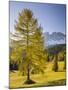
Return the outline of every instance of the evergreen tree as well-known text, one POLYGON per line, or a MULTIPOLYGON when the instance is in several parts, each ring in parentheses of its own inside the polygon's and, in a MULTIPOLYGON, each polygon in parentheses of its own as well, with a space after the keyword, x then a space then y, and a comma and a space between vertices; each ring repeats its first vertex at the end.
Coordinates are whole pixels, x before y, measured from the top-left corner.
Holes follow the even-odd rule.
POLYGON ((53 69, 56 73, 58 70, 58 56, 56 54, 54 57, 53 65, 53 69))
POLYGON ((64 50, 64 68, 66 71, 66 52, 64 50))
POLYGON ((44 45, 43 41, 44 42, 42 34, 42 30, 41 32, 42 28, 38 25, 38 21, 37 20, 33 15, 32 11, 28 9, 24 9, 20 14, 19 12, 19 16, 18 19, 15 24, 15 29, 16 31, 14 37, 16 37, 18 39, 15 52, 16 52, 16 61, 17 60, 21 71, 24 70, 25 70, 25 71, 27 75, 27 79, 25 83, 31 84, 29 83, 33 83, 35 82, 30 79, 31 68, 33 67, 37 67, 36 66, 42 70, 42 72, 44 67, 45 67, 44 59, 45 59, 44 49, 44 45), (17 54, 16 50, 17 51, 19 52, 17 54), (17 46, 18 44, 18 48, 17 46))

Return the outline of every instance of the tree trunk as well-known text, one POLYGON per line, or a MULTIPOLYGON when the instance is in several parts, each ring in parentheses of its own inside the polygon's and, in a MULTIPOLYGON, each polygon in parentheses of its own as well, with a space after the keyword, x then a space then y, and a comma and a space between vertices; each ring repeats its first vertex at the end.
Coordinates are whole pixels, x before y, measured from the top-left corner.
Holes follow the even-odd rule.
POLYGON ((28 64, 27 71, 27 80, 30 80, 30 69, 28 64))
MULTIPOLYGON (((28 64, 27 69, 27 81, 26 79, 25 84, 31 84, 36 83, 34 81, 30 79, 30 63, 28 59, 28 63, 27 61, 28 64)), ((27 60, 28 58, 29 49, 28 51, 29 42, 29 35, 28 24, 27 26, 27 42, 26 40, 27 48, 26 46, 27 50, 27 60)))
POLYGON ((30 66, 28 64, 27 71, 27 81, 26 79, 25 84, 34 84, 36 82, 30 79, 30 66))

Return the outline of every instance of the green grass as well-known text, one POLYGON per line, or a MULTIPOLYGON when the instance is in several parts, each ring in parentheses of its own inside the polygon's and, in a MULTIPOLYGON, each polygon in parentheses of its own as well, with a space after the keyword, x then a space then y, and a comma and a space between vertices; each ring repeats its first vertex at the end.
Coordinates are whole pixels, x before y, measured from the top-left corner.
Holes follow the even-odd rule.
POLYGON ((25 84, 24 83, 26 80, 26 76, 21 76, 18 71, 12 72, 10 72, 10 88, 21 88, 30 87, 34 87, 47 86, 61 85, 65 85, 66 74, 65 71, 63 71, 64 62, 60 62, 58 63, 59 67, 59 71, 57 72, 52 71, 52 63, 47 63, 47 67, 44 74, 37 74, 31 75, 31 79, 35 81, 37 83, 33 84, 29 84, 31 85, 25 84))

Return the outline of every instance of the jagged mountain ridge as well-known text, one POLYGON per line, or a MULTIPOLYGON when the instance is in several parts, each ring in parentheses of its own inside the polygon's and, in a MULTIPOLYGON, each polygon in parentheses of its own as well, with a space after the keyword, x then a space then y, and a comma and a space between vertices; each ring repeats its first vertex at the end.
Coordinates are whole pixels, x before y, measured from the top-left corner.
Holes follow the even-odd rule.
MULTIPOLYGON (((65 44, 66 42, 65 43, 66 35, 64 33, 58 32, 54 32, 50 34, 49 32, 45 32, 44 34, 43 32, 44 40, 44 45, 47 46, 59 44, 65 44)), ((10 39, 10 47, 12 45, 12 41, 14 40, 10 39)))
POLYGON ((61 44, 65 44, 65 40, 66 36, 64 33, 58 32, 54 32, 50 34, 49 32, 45 32, 44 34, 43 32, 44 40, 44 44, 45 42, 46 46, 51 45, 61 44))

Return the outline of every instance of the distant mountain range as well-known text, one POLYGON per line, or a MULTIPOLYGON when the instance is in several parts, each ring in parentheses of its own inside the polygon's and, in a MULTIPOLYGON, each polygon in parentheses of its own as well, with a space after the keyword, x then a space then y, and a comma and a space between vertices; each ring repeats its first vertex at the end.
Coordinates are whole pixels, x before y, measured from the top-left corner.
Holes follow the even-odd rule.
MULTIPOLYGON (((54 32, 50 34, 49 32, 45 32, 44 34, 43 32, 44 39, 44 43, 45 47, 48 46, 48 47, 54 45, 61 44, 65 44, 66 43, 65 38, 66 40, 66 35, 64 33, 58 32, 54 32)), ((10 40, 10 46, 12 46, 12 44, 13 40, 11 38, 10 40)))
POLYGON ((46 46, 59 44, 65 44, 66 35, 64 33, 58 32, 54 32, 50 34, 49 32, 44 32, 46 33, 43 33, 45 44, 46 46))

